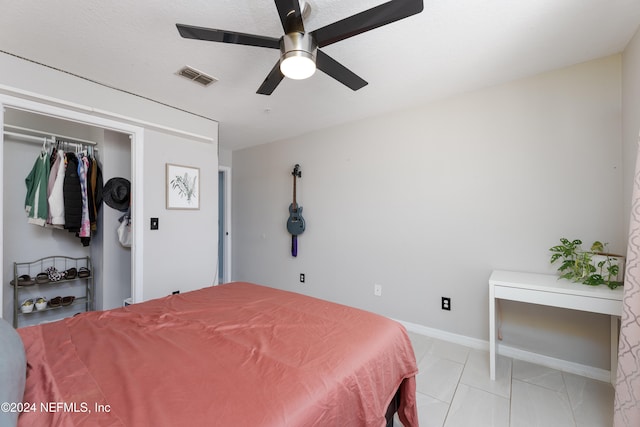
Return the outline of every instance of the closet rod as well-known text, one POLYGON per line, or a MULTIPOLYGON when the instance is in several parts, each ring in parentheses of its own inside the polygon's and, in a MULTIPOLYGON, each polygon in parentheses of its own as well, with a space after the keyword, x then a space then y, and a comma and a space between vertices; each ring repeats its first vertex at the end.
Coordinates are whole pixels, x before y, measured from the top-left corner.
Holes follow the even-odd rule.
MULTIPOLYGON (((37 133, 43 136, 39 137, 31 135, 23 135, 29 137, 39 138, 40 142, 42 142, 42 137, 47 137, 51 137, 57 139, 65 140, 67 142, 79 144, 92 145, 97 145, 97 143, 93 141, 76 138, 68 136, 49 133, 38 130, 32 129, 11 125, 6 125, 5 123, 4 127, 5 129, 4 134, 10 134, 5 130, 8 129, 26 132, 37 133)), ((14 136, 19 134, 15 132, 10 132, 14 136)))
POLYGON ((5 131, 4 130, 4 135, 9 136, 15 137, 26 141, 30 141, 36 143, 42 144, 45 139, 47 143, 51 143, 56 141, 52 138, 40 137, 13 132, 5 131))
MULTIPOLYGON (((46 141, 46 143, 53 144, 56 142, 55 138, 49 137, 41 137, 30 135, 12 132, 4 131, 4 135, 14 137, 21 140, 31 142, 36 144, 41 145, 46 141)), ((65 141, 62 143, 68 144, 77 148, 80 149, 83 147, 87 146, 87 144, 76 142, 65 141)), ((99 149, 97 147, 91 146, 91 150, 98 153, 99 149)))

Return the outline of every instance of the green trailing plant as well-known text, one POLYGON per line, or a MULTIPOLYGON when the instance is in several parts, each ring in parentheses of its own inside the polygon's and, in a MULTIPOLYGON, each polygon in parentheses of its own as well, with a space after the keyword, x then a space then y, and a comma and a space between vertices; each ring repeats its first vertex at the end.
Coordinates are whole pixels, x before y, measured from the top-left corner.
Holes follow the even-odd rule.
POLYGON ((622 257, 606 253, 606 244, 597 241, 592 244, 589 251, 585 251, 581 249, 582 241, 578 239, 572 240, 561 238, 560 240, 561 244, 554 246, 549 249, 552 253, 550 260, 551 264, 561 261, 558 271, 560 272, 560 278, 566 279, 592 286, 604 284, 613 289, 623 285, 622 281, 617 280, 620 272, 620 268, 619 261, 622 257))

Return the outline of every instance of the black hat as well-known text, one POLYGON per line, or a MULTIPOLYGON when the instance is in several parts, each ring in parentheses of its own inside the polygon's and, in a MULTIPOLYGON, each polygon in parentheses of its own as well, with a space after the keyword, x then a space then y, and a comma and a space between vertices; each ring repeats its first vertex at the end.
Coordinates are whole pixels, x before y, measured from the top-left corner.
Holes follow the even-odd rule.
POLYGON ((127 179, 119 177, 108 179, 103 188, 103 198, 105 203, 112 208, 124 212, 128 210, 130 205, 130 183, 127 179))

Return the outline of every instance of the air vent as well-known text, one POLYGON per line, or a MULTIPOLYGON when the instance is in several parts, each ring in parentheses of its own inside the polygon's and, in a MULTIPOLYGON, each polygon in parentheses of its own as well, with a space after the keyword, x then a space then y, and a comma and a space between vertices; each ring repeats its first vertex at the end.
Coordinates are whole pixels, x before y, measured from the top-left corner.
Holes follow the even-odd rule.
POLYGON ((219 80, 204 73, 189 66, 186 66, 179 70, 177 74, 202 85, 207 86, 219 80))

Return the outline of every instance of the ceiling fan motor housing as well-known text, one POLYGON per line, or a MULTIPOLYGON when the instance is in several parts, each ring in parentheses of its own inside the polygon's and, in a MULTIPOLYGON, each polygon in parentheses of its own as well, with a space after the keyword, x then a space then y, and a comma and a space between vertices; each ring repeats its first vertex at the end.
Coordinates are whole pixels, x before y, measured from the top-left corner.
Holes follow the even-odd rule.
POLYGON ((296 78, 290 75, 283 68, 287 67, 285 62, 304 62, 310 60, 313 67, 309 69, 310 74, 298 78, 301 79, 306 78, 313 74, 315 68, 317 49, 317 44, 313 36, 306 33, 294 31, 284 35, 281 39, 280 46, 281 53, 280 62, 281 69, 284 74, 291 78, 296 78), (285 61, 290 59, 292 61, 285 61))

